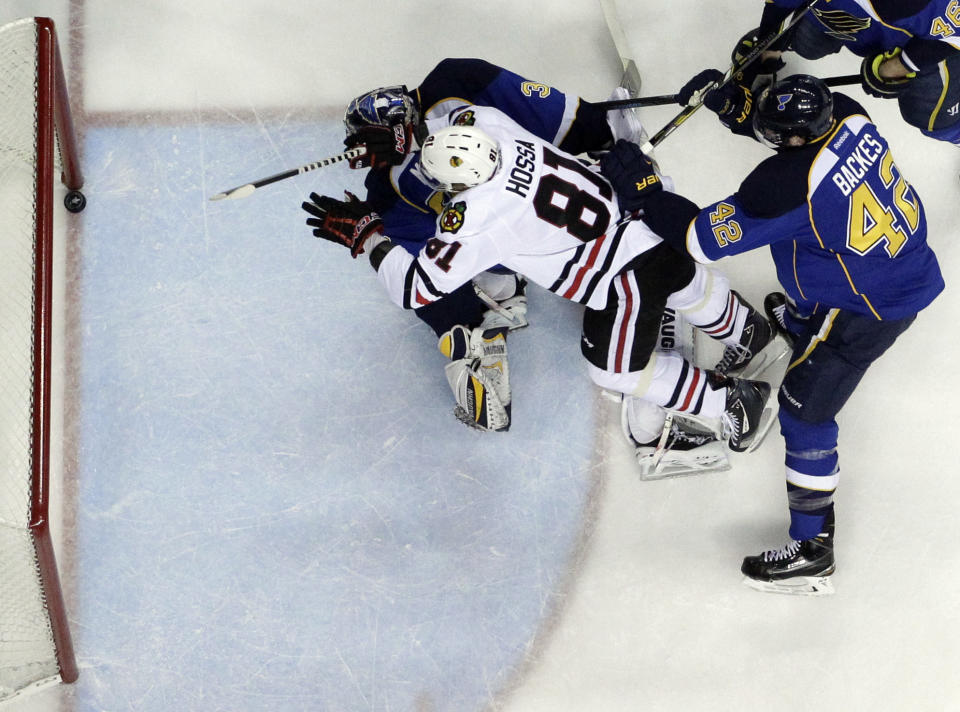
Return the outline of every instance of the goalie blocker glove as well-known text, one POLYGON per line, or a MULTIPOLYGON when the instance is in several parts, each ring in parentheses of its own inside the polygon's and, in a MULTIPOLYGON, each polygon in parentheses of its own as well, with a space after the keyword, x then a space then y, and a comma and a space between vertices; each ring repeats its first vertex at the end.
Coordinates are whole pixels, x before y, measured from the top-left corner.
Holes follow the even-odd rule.
POLYGON ((348 247, 353 258, 364 252, 364 243, 374 235, 382 235, 383 221, 368 203, 359 200, 351 192, 345 192, 347 200, 341 201, 325 196, 321 196, 312 192, 310 196, 310 202, 303 202, 301 208, 313 217, 306 219, 306 224, 313 229, 313 235, 348 247))
POLYGON ((885 78, 880 75, 880 67, 884 62, 893 59, 899 60, 901 53, 900 47, 895 49, 864 58, 861 64, 860 74, 862 87, 867 94, 879 98, 896 98, 911 85, 912 80, 916 77, 916 72, 908 72, 905 77, 895 78, 885 78))

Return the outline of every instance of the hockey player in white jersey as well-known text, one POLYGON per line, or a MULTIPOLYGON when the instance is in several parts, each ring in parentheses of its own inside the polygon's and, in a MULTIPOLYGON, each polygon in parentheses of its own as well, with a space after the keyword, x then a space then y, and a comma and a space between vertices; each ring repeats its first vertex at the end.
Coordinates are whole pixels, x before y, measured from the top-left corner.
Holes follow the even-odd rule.
MULTIPOLYGON (((730 347, 751 350, 741 342, 747 322, 761 317, 729 287, 726 279, 666 245, 643 222, 623 213, 612 188, 594 165, 578 159, 526 132, 497 109, 467 105, 451 112, 440 127, 433 124, 418 159, 423 178, 451 195, 439 217, 437 233, 416 257, 392 244, 378 216, 367 204, 349 198, 346 202, 314 194, 303 205, 316 235, 349 247, 354 256, 365 251, 394 303, 411 310, 435 301, 493 265, 502 264, 552 292, 585 306, 581 346, 592 379, 601 387, 646 400, 665 409, 715 424, 734 450, 744 451, 762 434, 761 415, 770 396, 770 384, 733 378, 717 371, 697 367, 675 353, 654 351, 663 308, 675 308, 692 324, 730 347)), ((481 387, 472 394, 484 404, 476 408, 477 417, 496 417, 483 411, 503 407, 481 387)), ((450 334, 451 349, 464 342, 459 333, 450 334)))

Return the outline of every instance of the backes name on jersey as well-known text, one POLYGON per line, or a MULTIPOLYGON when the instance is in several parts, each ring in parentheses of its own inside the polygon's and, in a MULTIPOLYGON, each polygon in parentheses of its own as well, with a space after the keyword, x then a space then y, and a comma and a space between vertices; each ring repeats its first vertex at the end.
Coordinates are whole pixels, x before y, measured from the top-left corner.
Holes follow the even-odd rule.
POLYGON ((505 191, 515 193, 525 199, 533 180, 533 171, 535 167, 536 152, 532 143, 515 139, 517 146, 517 154, 514 166, 512 167, 505 187, 505 191))
MULTIPOLYGON (((840 163, 831 176, 832 181, 841 191, 844 196, 849 196, 874 164, 884 154, 884 147, 877 139, 867 132, 861 139, 853 153, 840 163)), ((845 132, 834 144, 832 148, 837 149, 851 134, 845 132)))

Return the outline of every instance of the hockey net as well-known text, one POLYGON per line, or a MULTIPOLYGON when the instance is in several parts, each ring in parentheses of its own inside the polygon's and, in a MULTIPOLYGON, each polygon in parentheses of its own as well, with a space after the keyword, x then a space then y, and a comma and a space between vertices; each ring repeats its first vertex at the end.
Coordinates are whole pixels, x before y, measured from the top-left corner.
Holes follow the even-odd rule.
POLYGON ((59 167, 61 181, 74 192, 82 186, 63 70, 53 22, 47 18, 28 18, 0 26, 0 222, 3 237, 0 259, 0 701, 21 690, 59 678, 72 683, 77 673, 53 548, 49 518, 50 487, 51 329, 52 316, 54 176, 59 167))

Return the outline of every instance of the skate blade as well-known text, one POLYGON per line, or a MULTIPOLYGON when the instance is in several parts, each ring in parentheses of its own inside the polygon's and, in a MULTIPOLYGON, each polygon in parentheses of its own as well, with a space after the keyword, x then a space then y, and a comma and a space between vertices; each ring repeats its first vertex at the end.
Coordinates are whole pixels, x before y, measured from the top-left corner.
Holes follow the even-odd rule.
POLYGON ((762 592, 796 595, 811 596, 831 595, 836 592, 828 574, 824 576, 797 577, 775 581, 761 581, 744 576, 743 583, 749 587, 762 592))
POLYGON ((655 469, 645 468, 641 465, 640 480, 645 481, 653 481, 672 478, 727 471, 732 467, 724 457, 710 462, 697 463, 693 466, 683 467, 677 467, 661 466, 655 469))
POLYGON ((778 335, 760 351, 741 372, 734 375, 738 378, 752 380, 768 380, 764 377, 778 364, 784 361, 791 353, 792 349, 782 335, 778 335))
MULTIPOLYGON (((640 480, 648 481, 726 471, 732 468, 724 451, 717 451, 681 461, 676 461, 653 455, 638 456, 638 463, 640 467, 640 480)), ((718 448, 723 446, 718 442, 718 448)))
POLYGON ((743 451, 749 453, 755 450, 761 445, 776 419, 776 409, 772 407, 768 406, 761 416, 761 422, 757 429, 755 434, 748 443, 743 451))

